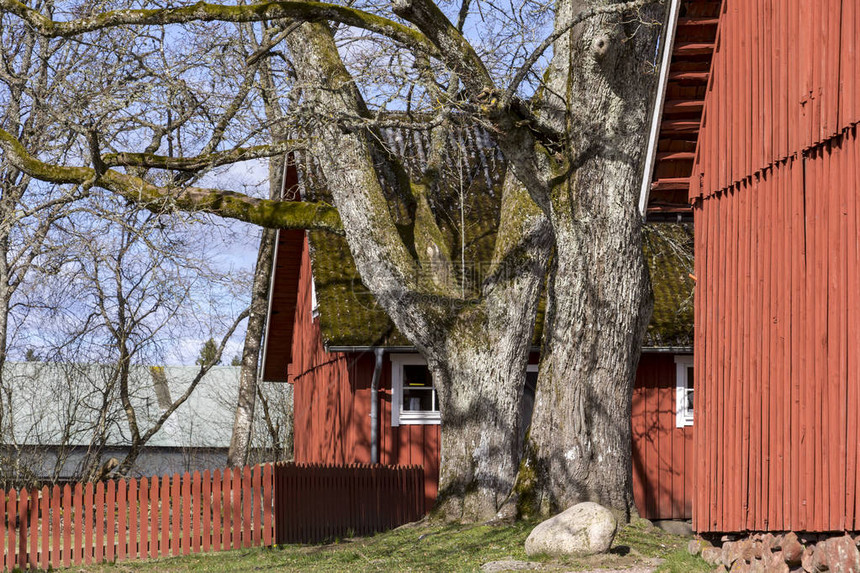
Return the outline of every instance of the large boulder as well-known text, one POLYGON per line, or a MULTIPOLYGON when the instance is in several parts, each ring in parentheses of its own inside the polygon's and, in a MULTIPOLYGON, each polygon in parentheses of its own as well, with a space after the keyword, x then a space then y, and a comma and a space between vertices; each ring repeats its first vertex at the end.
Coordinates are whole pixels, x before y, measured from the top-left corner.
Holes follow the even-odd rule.
POLYGON ((617 529, 617 522, 612 512, 597 503, 584 502, 574 506, 536 526, 525 542, 525 550, 528 555, 544 554, 553 555, 573 555, 580 556, 606 552, 610 547, 617 529))

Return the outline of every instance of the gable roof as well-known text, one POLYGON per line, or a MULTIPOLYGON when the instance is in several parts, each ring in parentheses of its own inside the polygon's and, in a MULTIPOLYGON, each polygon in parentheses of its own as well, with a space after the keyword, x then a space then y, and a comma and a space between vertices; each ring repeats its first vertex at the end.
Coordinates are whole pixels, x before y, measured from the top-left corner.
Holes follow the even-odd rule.
MULTIPOLYGON (((473 127, 453 127, 447 135, 440 193, 431 205, 443 230, 454 245, 453 251, 462 254, 465 271, 464 288, 477 288, 483 278, 481 262, 491 260, 498 222, 501 187, 506 167, 503 156, 487 133, 473 127)), ((345 238, 323 231, 308 232, 321 335, 327 348, 362 347, 401 347, 412 345, 398 330, 362 283, 345 238)), ((691 347, 693 322, 692 229, 690 225, 662 225, 646 227, 644 248, 652 278, 655 306, 644 344, 647 348, 691 347)), ((395 157, 402 158, 403 167, 417 179, 427 164, 428 135, 424 132, 402 129, 383 129, 380 134, 382 142, 395 157)), ((305 157, 298 160, 299 183, 303 188, 303 195, 317 199, 327 199, 323 177, 311 159, 305 157)), ((279 245, 278 259, 300 260, 300 251, 286 250, 279 245)), ((272 312, 284 312, 277 302, 281 283, 273 282, 272 312)), ((272 361, 271 356, 285 352, 289 342, 282 337, 277 344, 278 352, 266 352, 266 362, 272 361)), ((541 304, 533 342, 539 344, 541 334, 543 305, 541 304)), ((387 196, 397 193, 383 184, 387 196)), ((274 337, 267 345, 274 348, 274 337)))
POLYGON ((715 46, 718 41, 718 24, 722 9, 720 1, 706 0, 673 0, 669 8, 669 16, 664 37, 661 41, 664 47, 662 61, 640 198, 640 210, 650 221, 665 220, 691 219, 692 210, 688 200, 690 184, 715 46))

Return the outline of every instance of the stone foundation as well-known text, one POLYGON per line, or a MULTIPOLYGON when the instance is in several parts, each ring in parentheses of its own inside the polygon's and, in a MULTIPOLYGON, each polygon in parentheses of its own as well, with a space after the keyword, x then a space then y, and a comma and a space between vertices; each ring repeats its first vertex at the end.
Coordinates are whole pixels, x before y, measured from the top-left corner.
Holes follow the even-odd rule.
POLYGON ((789 532, 781 534, 767 533, 753 534, 747 537, 731 536, 710 540, 696 538, 689 543, 688 549, 691 554, 698 555, 715 567, 715 572, 792 573, 796 572, 817 573, 825 572, 842 573, 860 573, 860 535, 810 534, 789 532))

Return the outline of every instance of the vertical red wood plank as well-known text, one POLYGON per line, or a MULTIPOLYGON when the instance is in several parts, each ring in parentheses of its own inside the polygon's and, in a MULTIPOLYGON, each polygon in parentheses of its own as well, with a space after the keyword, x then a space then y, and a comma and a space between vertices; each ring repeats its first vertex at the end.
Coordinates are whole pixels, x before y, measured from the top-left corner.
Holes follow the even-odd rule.
POLYGON ((62 517, 63 523, 63 540, 62 544, 63 550, 63 567, 69 567, 72 562, 72 540, 71 536, 73 516, 73 511, 71 489, 71 485, 67 484, 63 488, 62 517))
POLYGON ((126 559, 129 543, 128 518, 128 501, 129 489, 126 480, 122 478, 116 483, 117 511, 117 552, 116 557, 117 561, 122 561, 126 559))
MULTIPOLYGON (((741 522, 746 526, 750 515, 749 464, 750 455, 751 377, 750 327, 750 304, 739 303, 736 327, 738 340, 737 353, 734 361, 737 365, 736 375, 732 382, 738 387, 740 397, 737 404, 741 417, 741 424, 738 428, 741 433, 740 460, 744 461, 739 467, 739 472, 741 522)), ((750 232, 752 228, 749 225, 752 199, 750 187, 745 179, 739 185, 739 193, 734 200, 738 203, 738 245, 737 254, 739 262, 738 269, 738 298, 743 301, 750 300, 751 278, 753 263, 750 257, 750 232)))
POLYGON ((94 494, 92 482, 88 482, 85 487, 84 495, 83 516, 83 530, 84 534, 83 551, 83 560, 85 564, 91 564, 93 551, 94 539, 93 523, 94 519, 94 515, 93 498, 94 494))
POLYGON ((101 481, 96 484, 94 504, 94 516, 96 528, 95 537, 94 560, 97 564, 104 561, 105 516, 108 510, 105 504, 105 483, 101 481))
POLYGON ((135 560, 138 556, 139 523, 138 522, 138 483, 136 478, 131 478, 128 483, 127 505, 128 511, 128 536, 127 557, 135 560))
POLYGON ((670 392, 662 387, 658 382, 654 390, 657 395, 657 401, 658 405, 656 434, 658 439, 657 461, 659 476, 659 487, 656 492, 658 517, 662 519, 672 519, 672 511, 671 496, 673 481, 671 472, 672 450, 671 430, 675 425, 674 392, 670 392))
MULTIPOLYGON (((858 416, 860 416, 860 403, 858 403, 858 372, 857 349, 860 345, 858 334, 858 324, 860 317, 857 313, 857 288, 860 283, 857 272, 857 241, 852 239, 858 236, 858 230, 856 217, 858 184, 855 175, 858 163, 856 159, 858 146, 856 137, 853 129, 847 133, 847 154, 843 173, 846 183, 845 196, 847 201, 845 226, 846 296, 846 306, 845 311, 847 356, 846 357, 847 415, 846 434, 845 438, 848 448, 846 454, 846 469, 845 528, 849 530, 859 529, 855 506, 857 495, 856 478, 858 474, 856 450, 852 445, 856 443, 858 435, 858 416)), ((843 94, 842 103, 845 116, 848 116, 848 105, 843 94)), ((853 15, 846 17, 843 23, 844 28, 850 26, 853 15)), ((843 77, 847 83, 845 70, 851 67, 843 66, 843 77)), ((843 45, 846 37, 843 32, 843 45)))
POLYGON ((151 514, 149 506, 149 494, 150 486, 149 481, 146 477, 142 477, 139 483, 139 534, 139 557, 146 559, 149 553, 150 530, 149 525, 151 522, 151 514))
POLYGON ((241 548, 241 536, 242 530, 241 521, 242 503, 241 499, 242 477, 242 473, 241 468, 234 468, 232 472, 231 489, 231 494, 233 514, 232 523, 232 543, 231 548, 236 549, 241 548))
POLYGON ((84 541, 83 522, 84 511, 83 502, 83 487, 81 483, 76 483, 73 490, 74 524, 74 533, 73 554, 72 559, 74 564, 81 564, 83 560, 84 541))
POLYGON ((202 475, 202 510, 203 514, 202 529, 202 552, 209 552, 211 547, 212 537, 211 493, 212 487, 212 477, 210 472, 207 468, 202 475))
POLYGON ((232 549, 232 515, 233 513, 231 501, 232 479, 232 471, 224 468, 222 478, 222 515, 221 548, 224 550, 232 549))
POLYGON ((631 415, 632 437, 632 465, 634 501, 641 516, 645 517, 645 508, 644 470, 642 457, 643 453, 642 449, 645 438, 644 425, 644 392, 643 385, 645 375, 641 368, 637 371, 634 387, 631 415))
POLYGON ((27 548, 28 536, 29 496, 27 489, 23 489, 19 491, 18 508, 18 525, 19 527, 17 549, 17 566, 21 569, 26 569, 28 561, 28 553, 27 548))
POLYGON ((106 527, 107 531, 105 560, 109 562, 113 561, 116 554, 116 518, 117 514, 116 483, 112 480, 106 481, 106 527))
POLYGON ((775 306, 772 316, 775 344, 775 360, 771 367, 775 373, 775 385, 776 389, 773 404, 772 428, 775 433, 775 442, 772 455, 774 462, 772 475, 775 488, 770 499, 768 523, 771 528, 781 529, 783 523, 785 499, 788 492, 786 488, 786 436, 784 426, 790 417, 790 386, 785 368, 786 350, 786 291, 788 279, 786 275, 786 254, 792 255, 786 251, 787 241, 786 231, 788 224, 785 215, 786 192, 789 169, 782 168, 774 181, 775 191, 772 198, 773 208, 770 231, 773 235, 774 252, 779 254, 773 260, 772 278, 775 284, 775 306))
MULTIPOLYGON (((0 541, 5 547, 5 563, 7 571, 12 571, 16 563, 16 545, 15 541, 17 512, 17 493, 15 489, 11 489, 6 492, 5 500, 6 518, 7 527, 6 530, 7 535, 5 540, 0 537, 0 541)), ((3 499, 0 499, 0 503, 2 503, 3 499)))
POLYGON ((193 517, 192 534, 192 541, 191 548, 194 553, 200 553, 201 535, 201 480, 199 472, 195 471, 193 475, 191 500, 193 517))
POLYGON ((170 547, 172 556, 177 556, 180 554, 182 535, 180 528, 182 517, 182 513, 181 502, 182 498, 181 487, 181 476, 176 472, 171 479, 170 501, 171 513, 171 526, 170 547))
POLYGON ((161 477, 160 492, 160 504, 161 520, 158 551, 161 558, 170 555, 171 539, 171 515, 170 476, 165 475, 161 477))
MULTIPOLYGON (((846 435, 849 413, 848 407, 847 368, 847 299, 849 286, 847 282, 847 248, 849 241, 858 239, 847 234, 847 222, 848 206, 847 195, 850 183, 845 176, 845 156, 850 153, 850 143, 846 134, 835 141, 836 150, 832 167, 833 179, 830 189, 833 203, 830 210, 836 220, 833 222, 834 230, 832 236, 836 247, 831 253, 832 259, 833 277, 834 319, 833 340, 835 344, 833 373, 834 387, 834 398, 839 416, 835 419, 830 419, 833 430, 833 438, 839 446, 838 457, 837 490, 831 497, 831 528, 837 530, 850 529, 845 504, 847 493, 847 454, 848 444, 846 435)), ((829 86, 832 93, 836 90, 829 86)), ((835 105, 831 99, 830 105, 835 105)))
POLYGON ((243 507, 243 524, 242 533, 243 547, 248 548, 252 546, 251 539, 251 516, 252 506, 251 483, 251 470, 249 466, 245 466, 242 472, 242 484, 241 495, 243 507))
POLYGON ((5 567, 6 561, 6 524, 8 517, 6 513, 6 503, 3 501, 7 499, 6 492, 2 489, 0 489, 0 568, 5 567))
POLYGON ((262 541, 264 546, 269 546, 273 545, 273 512, 276 508, 273 507, 273 491, 274 487, 273 470, 273 464, 268 463, 263 466, 263 493, 262 497, 263 511, 263 536, 262 541))
MULTIPOLYGON (((55 569, 61 567, 61 549, 62 545, 61 540, 61 516, 63 512, 63 507, 61 503, 61 490, 59 485, 52 486, 51 507, 51 564, 55 569)), ((0 540, 2 540, 2 530, 0 530, 0 540)))
POLYGON ((791 424, 794 429, 792 433, 792 459, 797 461, 792 466, 791 497, 793 501, 789 527, 795 530, 801 529, 800 521, 801 509, 801 488, 800 477, 801 467, 807 464, 801 463, 800 447, 801 439, 805 433, 804 419, 801 415, 802 397, 801 385, 805 380, 803 347, 804 297, 804 279, 803 272, 805 257, 805 244, 803 240, 805 225, 805 212, 803 204, 802 167, 798 162, 793 162, 789 171, 790 181, 790 204, 791 214, 789 247, 793 254, 791 268, 791 339, 790 354, 792 358, 791 380, 792 390, 791 424))
MULTIPOLYGON (((42 569, 47 570, 50 564, 51 538, 51 532, 50 491, 48 487, 44 486, 41 491, 40 502, 40 508, 41 516, 40 523, 41 529, 40 533, 41 539, 41 543, 40 558, 38 566, 42 569)), ((0 520, 2 520, 2 515, 0 515, 0 520)))
POLYGON ((40 511, 40 495, 41 491, 37 488, 33 488, 30 493, 29 518, 28 529, 30 536, 27 564, 31 570, 39 566, 39 559, 40 511))
MULTIPOLYGON (((860 362, 856 350, 860 345, 860 299, 858 293, 860 282, 860 247, 856 241, 851 241, 849 254, 850 258, 849 271, 849 295, 847 320, 849 327, 848 335, 849 351, 848 385, 851 392, 849 396, 850 416, 849 432, 847 438, 856 445, 849 454, 853 460, 853 473, 849 475, 849 491, 853 491, 853 503, 849 506, 853 514, 852 529, 856 530, 860 529, 860 424, 858 424, 858 413, 860 413, 860 377, 860 362), (853 474, 853 487, 851 480, 853 474)), ((851 183, 848 193, 849 199, 849 237, 856 237, 860 231, 860 201, 858 197, 860 174, 860 143, 856 126, 851 131, 853 153, 851 166, 846 170, 851 183)), ((860 8, 855 13, 855 30, 860 30, 860 8)), ((854 60, 860 69, 860 55, 855 47, 854 60)), ((859 107, 854 109, 854 113, 860 112, 859 107)), ((858 95, 856 101, 860 101, 860 89, 858 95)))
POLYGON ((161 517, 159 511, 160 494, 159 485, 159 476, 152 476, 150 482, 150 487, 149 498, 150 506, 149 521, 150 525, 149 536, 149 557, 153 559, 157 558, 159 554, 160 530, 161 517))
POLYGON ((222 488, 223 480, 221 471, 216 469, 212 476, 212 548, 215 552, 221 550, 223 546, 221 537, 222 533, 223 520, 222 499, 222 488))
POLYGON ((262 478, 261 473, 262 469, 260 465, 254 465, 252 475, 252 483, 250 491, 245 493, 251 498, 252 511, 251 522, 252 542, 253 546, 260 546, 261 542, 262 514, 261 494, 262 478))
POLYGON ((30 513, 27 519, 27 530, 30 535, 30 541, 28 542, 27 561, 27 565, 30 569, 34 569, 39 566, 39 497, 40 491, 37 487, 30 490, 30 503, 28 507, 30 513))
POLYGON ((659 515, 657 501, 657 493, 659 489, 659 466, 658 435, 657 431, 658 423, 658 410, 657 389, 653 377, 649 376, 645 378, 644 393, 645 408, 643 414, 646 440, 643 444, 643 458, 645 470, 645 516, 649 519, 657 519, 659 515))
POLYGON ((191 510, 190 506, 191 500, 191 476, 187 471, 182 475, 181 482, 181 504, 177 504, 177 508, 181 505, 180 513, 181 519, 181 527, 180 544, 182 555, 189 555, 191 550, 190 543, 192 534, 191 529, 191 510))

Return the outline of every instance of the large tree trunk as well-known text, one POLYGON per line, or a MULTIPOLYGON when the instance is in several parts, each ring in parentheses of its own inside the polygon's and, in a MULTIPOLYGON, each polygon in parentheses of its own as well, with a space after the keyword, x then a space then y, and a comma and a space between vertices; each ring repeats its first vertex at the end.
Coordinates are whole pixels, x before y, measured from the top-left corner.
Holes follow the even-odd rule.
MULTIPOLYGON (((549 296, 534 414, 518 483, 521 513, 528 515, 554 513, 580 501, 595 501, 613 510, 625 522, 635 510, 632 493, 631 448, 631 412, 632 392, 641 344, 651 311, 650 286, 642 249, 642 220, 636 208, 646 130, 647 107, 654 82, 645 65, 654 52, 655 31, 619 14, 590 19, 575 28, 573 37, 558 45, 553 64, 566 80, 562 91, 567 97, 566 129, 574 151, 562 182, 552 196, 550 217, 555 234, 556 251, 549 279, 549 296)), ((593 3, 561 1, 557 25, 593 3)))
MULTIPOLYGON (((324 173, 345 228, 347 241, 363 281, 400 330, 426 357, 439 395, 442 427, 440 495, 436 513, 448 520, 481 521, 495 518, 510 494, 516 473, 519 408, 541 284, 551 246, 548 222, 520 184, 512 178, 505 182, 500 226, 491 275, 484 283, 480 302, 465 301, 458 290, 439 283, 433 272, 435 262, 445 258, 445 245, 440 243, 434 221, 422 216, 420 205, 415 218, 415 246, 410 252, 393 223, 379 181, 380 154, 374 154, 374 139, 368 131, 323 124, 313 133, 311 148, 324 173)), ((287 38, 302 87, 315 112, 333 117, 366 114, 363 103, 339 57, 329 30, 320 24, 303 24, 287 38)))

